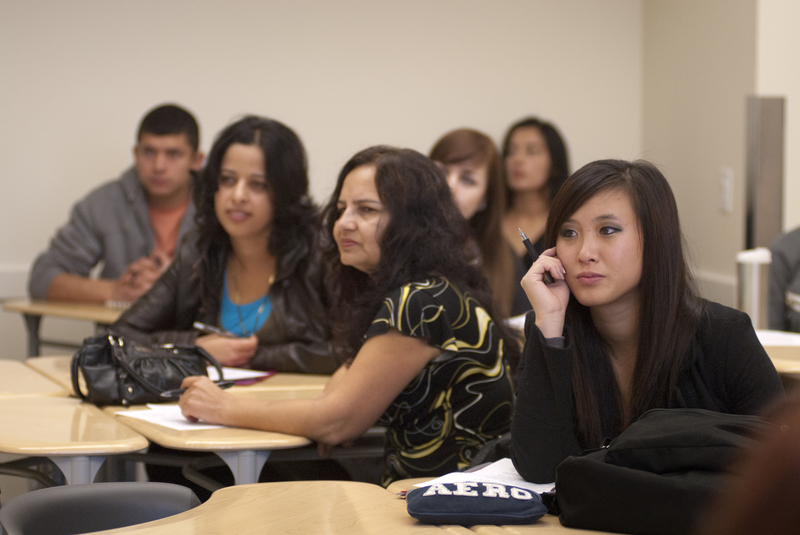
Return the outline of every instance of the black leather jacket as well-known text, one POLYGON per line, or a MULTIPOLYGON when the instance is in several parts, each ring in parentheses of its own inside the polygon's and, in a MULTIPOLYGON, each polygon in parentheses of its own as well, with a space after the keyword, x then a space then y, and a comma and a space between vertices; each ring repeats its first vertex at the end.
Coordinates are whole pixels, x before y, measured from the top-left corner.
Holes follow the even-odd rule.
MULTIPOLYGON (((256 334, 259 343, 256 353, 249 363, 250 368, 283 372, 329 374, 336 370, 338 363, 332 347, 322 269, 314 244, 299 242, 279 260, 276 279, 269 292, 272 310, 256 334)), ((110 331, 144 344, 178 343, 191 345, 201 333, 192 328, 193 321, 198 321, 218 326, 223 283, 221 278, 215 302, 202 303, 195 268, 200 252, 197 246, 197 232, 191 232, 182 240, 171 265, 146 294, 139 298, 111 327, 110 331)))

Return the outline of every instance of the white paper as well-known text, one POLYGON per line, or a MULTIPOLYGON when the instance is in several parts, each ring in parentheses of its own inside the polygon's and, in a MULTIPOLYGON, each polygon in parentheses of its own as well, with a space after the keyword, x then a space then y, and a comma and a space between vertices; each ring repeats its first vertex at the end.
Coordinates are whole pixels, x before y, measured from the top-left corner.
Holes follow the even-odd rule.
MULTIPOLYGON (((257 378, 263 377, 267 375, 264 371, 245 369, 226 367, 222 368, 225 380, 239 380, 257 378)), ((219 380, 218 374, 215 368, 210 365, 207 369, 209 378, 213 381, 219 380)))
POLYGON ((184 417, 181 412, 180 406, 176 405, 152 404, 148 404, 149 410, 125 411, 120 411, 115 414, 143 420, 172 429, 179 430, 195 430, 222 428, 226 426, 209 424, 201 421, 195 423, 191 422, 184 417))
POLYGON ((800 346, 800 334, 773 330, 756 330, 757 336, 762 346, 800 346))
POLYGON ((454 472, 428 482, 417 484, 414 487, 424 487, 439 483, 472 482, 487 482, 522 488, 539 493, 550 492, 554 488, 555 483, 540 484, 528 482, 522 478, 516 470, 510 458, 504 458, 482 469, 472 472, 454 472))

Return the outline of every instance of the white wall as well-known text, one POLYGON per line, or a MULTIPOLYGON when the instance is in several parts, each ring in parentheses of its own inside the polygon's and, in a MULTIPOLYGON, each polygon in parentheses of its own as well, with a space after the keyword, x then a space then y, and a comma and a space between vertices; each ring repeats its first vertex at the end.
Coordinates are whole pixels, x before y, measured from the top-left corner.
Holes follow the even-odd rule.
MULTIPOLYGON (((320 202, 329 194, 339 167, 356 151, 375 143, 391 143, 425 151, 447 130, 462 126, 478 127, 498 139, 513 120, 535 113, 555 122, 564 131, 574 168, 593 159, 609 157, 634 158, 641 153, 642 105, 642 0, 496 0, 412 0, 401 2, 362 0, 235 1, 191 0, 0 0, 0 229, 0 297, 23 296, 29 264, 67 217, 72 203, 96 185, 118 175, 130 162, 135 129, 144 111, 161 102, 174 101, 189 107, 201 122, 203 148, 209 148, 214 133, 243 112, 275 117, 298 131, 309 153, 313 197, 320 202)), ((0 316, 3 357, 22 355, 21 319, 4 312, 0 316)))
POLYGON ((800 33, 797 28, 800 21, 800 3, 795 0, 759 0, 757 20, 757 76, 756 85, 759 96, 782 96, 786 98, 785 119, 784 199, 783 210, 784 231, 800 226, 800 33))

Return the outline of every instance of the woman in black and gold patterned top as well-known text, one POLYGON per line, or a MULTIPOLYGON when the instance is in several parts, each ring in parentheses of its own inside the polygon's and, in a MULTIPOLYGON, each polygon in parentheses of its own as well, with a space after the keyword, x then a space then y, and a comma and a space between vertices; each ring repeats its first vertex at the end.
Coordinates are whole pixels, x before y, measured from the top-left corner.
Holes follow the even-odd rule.
POLYGON ((306 436, 317 441, 323 455, 333 446, 356 438, 377 422, 387 427, 387 447, 382 484, 409 477, 437 476, 464 468, 483 444, 509 430, 513 397, 508 356, 516 349, 505 342, 504 327, 493 322, 487 281, 463 250, 469 232, 453 201, 443 173, 429 159, 414 151, 377 146, 358 153, 344 167, 323 216, 326 233, 331 239, 323 251, 329 263, 329 277, 334 296, 332 315, 335 341, 345 364, 334 374, 319 398, 269 402, 236 398, 215 387, 207 378, 188 378, 183 385, 190 388, 179 400, 186 418, 306 436))

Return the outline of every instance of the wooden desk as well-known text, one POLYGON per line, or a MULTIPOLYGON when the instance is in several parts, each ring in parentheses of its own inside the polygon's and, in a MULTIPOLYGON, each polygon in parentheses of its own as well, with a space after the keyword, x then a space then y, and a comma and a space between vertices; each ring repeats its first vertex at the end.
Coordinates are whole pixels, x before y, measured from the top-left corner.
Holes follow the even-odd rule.
POLYGON ((67 394, 66 390, 60 385, 28 367, 16 360, 0 360, 0 398, 21 397, 63 396, 67 394))
POLYGON ((132 430, 106 415, 94 405, 82 403, 78 400, 65 397, 35 397, 25 398, 22 403, 18 397, 0 398, 0 452, 30 456, 47 456, 59 466, 69 483, 89 483, 93 481, 98 469, 107 455, 140 451, 148 446, 147 440, 132 430))
POLYGON ((365 534, 379 533, 389 535, 441 534, 526 535, 576 535, 596 532, 561 527, 557 517, 546 515, 534 524, 519 526, 475 526, 468 528, 457 526, 438 526, 419 523, 407 514, 405 501, 378 486, 365 483, 340 481, 297 481, 299 482, 267 483, 223 488, 215 492, 208 501, 192 510, 167 518, 144 524, 100 532, 104 535, 136 534, 145 535, 218 535, 234 532, 241 535, 260 535, 264 533, 310 533, 321 535, 348 533, 365 534))
POLYGON ((233 394, 262 391, 307 391, 311 393, 317 394, 321 393, 330 377, 329 375, 319 375, 292 373, 278 373, 265 379, 249 385, 235 386, 229 390, 233 394))
MULTIPOLYGON (((254 483, 267 459, 278 461, 319 459, 315 448, 302 448, 312 442, 304 438, 244 429, 198 430, 194 436, 131 418, 121 418, 121 422, 161 445, 186 450, 213 451, 229 465, 238 483, 254 483)), ((262 381, 247 386, 235 386, 227 391, 236 396, 260 399, 286 399, 315 397, 321 392, 330 376, 319 375, 279 373, 262 381)), ((69 393, 74 395, 71 382, 71 355, 29 357, 24 363, 53 380, 69 393)), ((374 457, 383 456, 385 428, 375 427, 370 430, 350 448, 335 448, 331 456, 336 459, 374 457)), ((105 413, 113 416, 124 407, 115 406, 102 409, 105 413)))
MULTIPOLYGON (((143 407, 132 407, 126 410, 119 407, 107 407, 102 410, 107 414, 114 415, 120 421, 142 435, 162 446, 181 450, 214 452, 227 464, 233 473, 236 484, 247 484, 256 482, 263 467, 272 450, 297 448, 311 444, 310 440, 306 438, 278 433, 239 428, 202 429, 194 431, 179 431, 134 418, 129 418, 117 413, 123 411, 141 410, 143 407)), ((249 391, 235 393, 244 397, 270 400, 314 397, 319 393, 318 389, 277 389, 273 390, 249 391)))
POLYGON ((4 301, 3 310, 11 312, 17 312, 22 314, 28 334, 28 357, 40 355, 40 345, 44 344, 59 347, 73 349, 79 347, 73 343, 54 340, 45 340, 40 338, 39 331, 42 316, 50 316, 91 321, 101 326, 107 326, 113 324, 122 313, 124 309, 106 307, 100 305, 82 304, 62 302, 34 301, 26 299, 4 301))
POLYGON ((800 346, 763 346, 775 366, 777 371, 782 374, 796 374, 800 373, 800 346))

